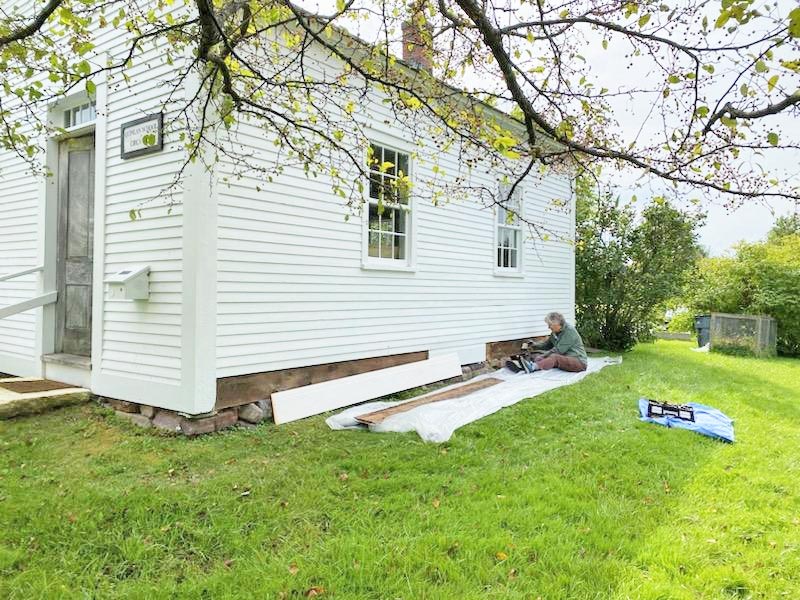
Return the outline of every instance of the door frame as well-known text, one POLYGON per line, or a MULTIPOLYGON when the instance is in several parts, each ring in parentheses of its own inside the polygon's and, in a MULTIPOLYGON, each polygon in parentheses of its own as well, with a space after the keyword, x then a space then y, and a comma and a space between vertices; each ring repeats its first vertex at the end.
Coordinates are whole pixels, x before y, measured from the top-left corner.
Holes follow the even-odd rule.
MULTIPOLYGON (((39 293, 56 289, 58 172, 58 159, 59 143, 64 140, 94 134, 95 142, 94 189, 94 230, 92 304, 92 336, 90 365, 81 367, 59 365, 46 362, 42 357, 54 353, 56 322, 55 303, 41 308, 36 323, 36 344, 34 350, 37 376, 54 378, 67 383, 75 383, 93 390, 102 351, 102 329, 103 315, 105 255, 104 251, 107 144, 107 77, 102 75, 95 80, 96 90, 94 97, 96 108, 96 118, 94 122, 47 138, 44 142, 46 176, 39 178, 39 238, 37 255, 44 268, 39 279, 39 293)), ((79 92, 51 106, 48 111, 48 122, 54 127, 61 127, 65 110, 88 101, 90 97, 84 92, 79 92)))

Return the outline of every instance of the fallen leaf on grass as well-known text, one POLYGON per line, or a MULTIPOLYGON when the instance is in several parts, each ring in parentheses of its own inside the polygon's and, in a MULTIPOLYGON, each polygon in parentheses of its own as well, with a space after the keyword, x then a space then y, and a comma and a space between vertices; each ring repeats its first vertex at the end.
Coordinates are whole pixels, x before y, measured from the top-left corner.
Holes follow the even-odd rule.
POLYGON ((343 481, 347 481, 349 479, 349 475, 345 472, 343 472, 339 474, 339 480, 343 481))
POLYGON ((513 579, 517 577, 518 573, 517 569, 511 569, 508 574, 508 578, 511 579, 513 579))
POLYGON ((289 571, 292 576, 296 575, 299 571, 299 569, 296 564, 292 563, 289 567, 289 571))
POLYGON ((229 569, 233 567, 234 561, 233 559, 227 559, 223 561, 224 566, 229 569))
POLYGON ((246 497, 250 495, 251 493, 251 491, 250 490, 246 490, 241 493, 240 492, 240 497, 246 497))
POLYGON ((325 591, 324 587, 320 586, 313 586, 305 593, 306 597, 315 597, 323 595, 325 591))
POLYGON ((504 552, 500 551, 495 554, 495 558, 499 561, 504 561, 508 559, 508 555, 504 552))
POLYGON ((437 509, 439 508, 441 503, 439 499, 438 498, 434 498, 432 502, 433 507, 437 509))

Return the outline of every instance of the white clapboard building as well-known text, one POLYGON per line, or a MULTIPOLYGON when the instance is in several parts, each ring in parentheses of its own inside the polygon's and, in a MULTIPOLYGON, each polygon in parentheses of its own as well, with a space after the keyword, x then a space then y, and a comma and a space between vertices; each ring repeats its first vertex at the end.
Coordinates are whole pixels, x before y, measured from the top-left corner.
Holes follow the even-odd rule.
MULTIPOLYGON (((548 239, 535 239, 527 228, 509 221, 486 201, 463 199, 435 205, 412 196, 385 238, 370 233, 374 213, 367 209, 346 219, 349 210, 324 177, 308 178, 301 169, 288 169, 270 182, 254 174, 243 176, 224 154, 209 172, 200 161, 189 164, 169 200, 162 196, 186 161, 186 149, 166 127, 174 117, 164 103, 177 67, 159 59, 158 49, 150 47, 128 72, 128 81, 98 76, 91 96, 82 90, 48 107, 48 118, 64 127, 64 133, 40 142, 51 177, 33 177, 27 164, 11 151, 0 151, 0 373, 42 377, 85 387, 100 396, 196 415, 269 398, 272 391, 456 352, 463 365, 484 362, 500 344, 546 333, 543 316, 554 309, 574 318, 574 196, 571 178, 563 173, 533 174, 519 187, 523 214, 553 233, 548 239)), ((367 95, 357 108, 376 154, 407 169, 413 182, 433 166, 413 157, 432 151, 442 172, 460 172, 456 150, 439 153, 432 140, 418 140, 377 98, 367 95)), ((277 148, 255 123, 242 123, 218 139, 268 164, 277 158, 277 148)), ((108 30, 96 40, 98 56, 117 57, 128 50, 124 37, 108 30)), ((472 170, 481 185, 500 187, 491 169, 472 170)), ((320 50, 314 60, 337 64, 320 50)))

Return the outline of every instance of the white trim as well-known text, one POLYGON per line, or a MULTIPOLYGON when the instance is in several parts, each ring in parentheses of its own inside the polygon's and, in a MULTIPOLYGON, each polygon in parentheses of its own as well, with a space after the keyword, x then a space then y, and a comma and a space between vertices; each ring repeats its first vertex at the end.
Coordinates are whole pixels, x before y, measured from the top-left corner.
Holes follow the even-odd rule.
POLYGON ((43 363, 43 377, 49 379, 73 385, 79 387, 89 389, 92 384, 92 375, 90 370, 74 366, 52 363, 43 363))
MULTIPOLYGON (((495 266, 494 270, 493 275, 497 277, 514 278, 523 279, 526 275, 524 271, 519 271, 515 269, 503 268, 495 266)), ((496 259, 497 248, 495 248, 495 263, 496 259)))
POLYGON ((395 261, 388 259, 377 259, 373 258, 370 260, 362 260, 361 270, 388 271, 406 272, 413 273, 417 271, 416 266, 405 264, 393 264, 393 262, 403 262, 401 261, 395 261))
MULTIPOLYGON (((369 255, 369 211, 372 200, 369 195, 369 177, 365 183, 366 201, 362 208, 362 236, 361 269, 366 270, 412 272, 416 271, 416 257, 417 253, 416 242, 417 216, 418 208, 414 199, 414 167, 412 153, 397 144, 387 144, 370 137, 368 145, 375 145, 407 156, 408 170, 407 176, 411 184, 409 194, 406 214, 405 251, 406 259, 393 259, 373 257, 369 255)), ((369 167, 367 163, 368 149, 364 150, 364 163, 369 167)), ((396 207, 389 207, 390 211, 396 207)))
POLYGON ((184 386, 143 379, 111 375, 105 373, 93 367, 91 389, 95 394, 177 411, 185 411, 184 386))
POLYGON ((22 377, 42 377, 42 362, 36 358, 31 359, 5 354, 0 354, 0 372, 22 377))
MULTIPOLYGON (((218 213, 216 180, 205 166, 205 161, 201 158, 186 165, 183 189, 183 240, 182 251, 183 269, 181 343, 182 347, 181 364, 181 377, 183 401, 181 411, 190 414, 200 414, 212 411, 216 402, 216 328, 217 306, 216 298, 217 278, 217 217, 218 213)), ((199 75, 195 72, 185 87, 186 93, 191 96, 201 83, 199 75)), ((213 156, 212 140, 205 148, 201 156, 213 156)))
POLYGON ((107 142, 108 132, 108 79, 107 74, 96 85, 95 107, 96 114, 94 142, 95 146, 94 239, 92 293, 91 372, 91 390, 97 385, 97 379, 102 369, 105 296, 104 287, 105 253, 106 190, 107 184, 106 178, 108 146, 107 142))
MULTIPOLYGON (((517 257, 517 267, 502 267, 498 265, 499 229, 502 225, 497 222, 499 206, 495 205, 492 211, 493 235, 492 262, 494 275, 498 277, 525 278, 524 258, 525 250, 525 243, 522 227, 522 221, 526 212, 525 186, 520 183, 515 190, 515 194, 519 194, 519 209, 518 216, 520 223, 519 227, 505 226, 511 229, 515 229, 519 234, 518 238, 517 257)), ((498 184, 497 195, 503 194, 502 188, 504 184, 498 184)))
POLYGON ((461 364, 457 353, 442 356, 336 379, 320 383, 308 385, 271 394, 274 420, 276 424, 281 424, 372 399, 391 393, 462 375, 461 364))

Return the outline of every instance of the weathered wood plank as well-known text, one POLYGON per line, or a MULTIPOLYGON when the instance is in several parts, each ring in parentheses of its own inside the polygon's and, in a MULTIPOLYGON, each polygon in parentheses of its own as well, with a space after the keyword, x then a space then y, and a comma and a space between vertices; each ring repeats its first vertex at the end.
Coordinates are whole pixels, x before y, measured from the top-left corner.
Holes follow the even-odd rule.
POLYGON ((232 407, 269 399, 273 393, 359 374, 409 363, 428 360, 427 351, 417 352, 323 364, 304 367, 221 378, 217 380, 217 397, 215 409, 232 407))
POLYGON ((358 422, 368 425, 376 424, 381 422, 390 416, 411 410, 419 406, 441 401, 462 397, 483 389, 502 383, 502 380, 495 378, 489 378, 469 383, 463 386, 425 396, 396 406, 368 413, 355 417, 358 422))
POLYGON ((273 418, 276 424, 285 423, 362 402, 392 393, 461 375, 461 366, 457 354, 453 353, 418 362, 365 373, 276 393, 272 395, 273 418))

